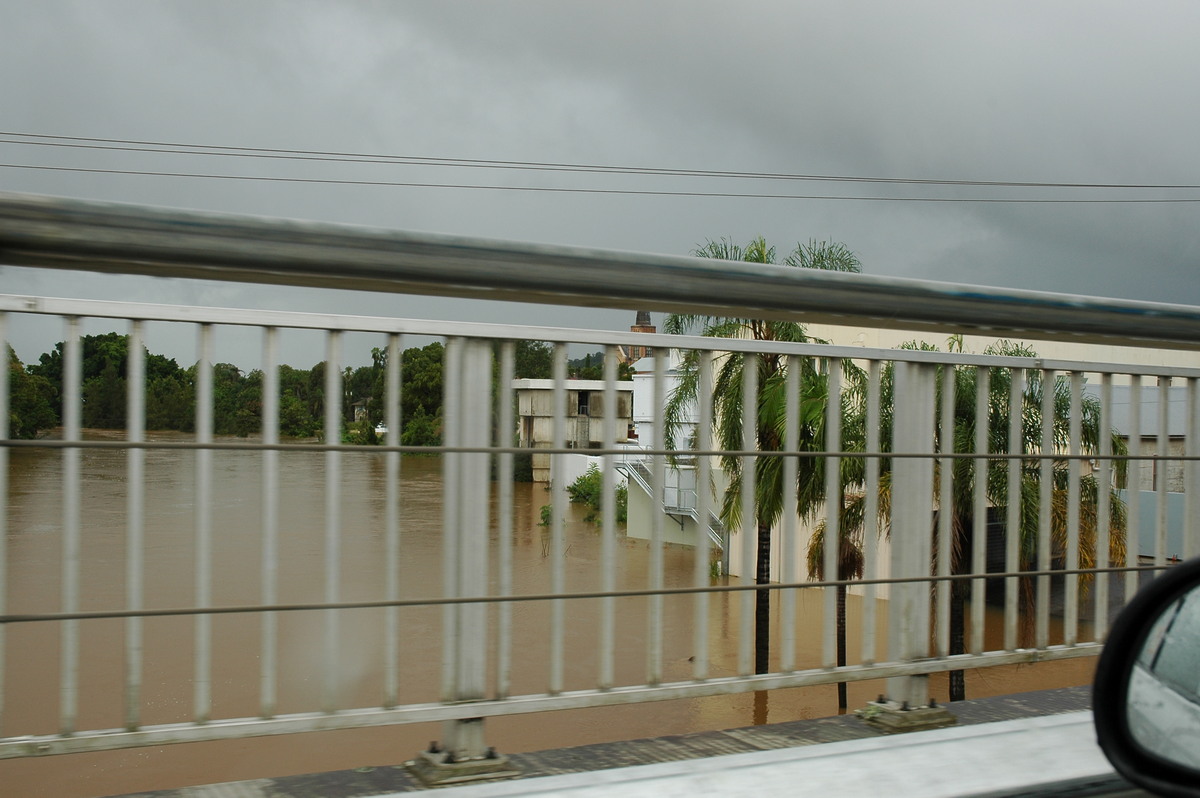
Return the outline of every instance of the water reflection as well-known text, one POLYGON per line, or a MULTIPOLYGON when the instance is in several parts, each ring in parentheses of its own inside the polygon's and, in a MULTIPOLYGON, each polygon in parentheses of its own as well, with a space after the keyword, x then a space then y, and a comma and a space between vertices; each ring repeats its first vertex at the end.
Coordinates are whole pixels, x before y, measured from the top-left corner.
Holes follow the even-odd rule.
MULTIPOLYGON (((436 724, 197 744, 26 761, 0 760, 0 780, 19 796, 83 796, 399 762, 441 734, 436 724)), ((836 686, 824 686, 489 720, 488 740, 507 753, 837 714, 836 686)), ((10 457, 8 611, 15 613, 56 610, 61 606, 61 451, 13 450, 10 457)), ((194 456, 187 452, 152 450, 146 452, 145 606, 183 607, 194 603, 194 456)), ((262 563, 260 453, 228 450, 213 455, 214 603, 259 604, 262 563)), ((83 450, 81 609, 121 608, 125 601, 125 453, 114 450, 83 450)), ((324 503, 324 455, 287 451, 281 455, 279 602, 321 601, 324 589, 324 503)), ((367 451, 343 457, 339 581, 343 601, 384 598, 384 457, 367 451)), ((60 631, 51 624, 14 625, 7 633, 3 734, 44 734, 57 730, 60 631)), ((400 586, 405 599, 440 595, 442 473, 437 459, 406 457, 402 466, 400 586)), ((143 724, 188 721, 192 714, 193 621, 159 617, 144 621, 143 724)), ((213 717, 258 715, 262 621, 253 615, 213 618, 213 717)), ((81 623, 80 729, 123 726, 124 624, 118 620, 81 623)), ((321 709, 323 628, 319 613, 292 613, 279 616, 278 713, 321 709)), ((344 706, 378 706, 383 700, 384 610, 340 612, 338 701, 344 706)), ((400 611, 400 702, 439 700, 441 610, 415 607, 400 611)), ((513 588, 516 593, 547 592, 552 565, 538 520, 548 497, 540 486, 517 484, 514 497, 513 588)), ((549 674, 549 605, 524 602, 513 607, 513 694, 545 692, 549 674)), ((967 672, 967 697, 1088 683, 1091 659, 967 672)), ((565 689, 593 688, 600 670, 600 600, 567 601, 565 689)), ((646 680, 646 598, 617 600, 614 669, 618 685, 646 680)), ((663 679, 670 682, 692 679, 694 597, 664 599, 663 679)), ((722 593, 708 600, 709 676, 718 677, 737 673, 740 600, 722 593)), ((572 509, 564 565, 570 590, 600 588, 600 532, 572 509)), ((815 591, 798 591, 798 667, 819 667, 822 599, 815 591)), ((622 537, 618 544, 617 588, 634 589, 646 586, 650 555, 646 542, 622 537)), ((668 586, 691 585, 694 574, 691 549, 667 547, 663 579, 668 586)), ((860 707, 883 691, 880 681, 848 684, 849 707, 860 707)), ((849 629, 862 629, 862 599, 851 594, 847 602, 849 629)), ((877 613, 877 650, 884 651, 886 612, 882 602, 877 613)), ((1001 646, 1002 624, 989 614, 989 647, 1001 646)), ((935 675, 930 690, 942 701, 946 696, 946 675, 935 675)), ((860 656, 861 636, 849 635, 849 662, 860 656)))

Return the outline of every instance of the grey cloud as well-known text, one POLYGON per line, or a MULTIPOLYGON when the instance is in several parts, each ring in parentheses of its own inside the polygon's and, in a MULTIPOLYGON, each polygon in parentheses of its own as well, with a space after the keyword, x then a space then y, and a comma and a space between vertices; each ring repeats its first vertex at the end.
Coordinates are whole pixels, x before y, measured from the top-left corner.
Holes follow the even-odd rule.
MULTIPOLYGON (((354 2, 0 2, 6 24, 0 31, 0 102, 6 130, 203 143, 475 158, 895 177, 1092 182, 1200 183, 1194 148, 1200 109, 1192 100, 1200 59, 1190 34, 1200 26, 1200 8, 1188 2, 1157 3, 1152 11, 1119 2, 1008 3, 991 7, 953 3, 782 2, 436 3, 354 2)), ((685 253, 708 237, 766 235, 783 249, 810 237, 841 239, 860 254, 869 273, 1197 303, 1195 205, 976 205, 540 194, 449 189, 304 185, 0 171, 5 189, 617 249, 685 253)), ((637 189, 961 197, 1033 195, 1035 190, 668 179, 137 156, 95 151, 65 152, 0 144, 0 162, 386 180, 637 189)), ((361 305, 357 298, 151 281, 132 293, 147 300, 339 309, 361 305)), ((369 300, 370 312, 502 318, 512 310, 392 297, 369 300)), ((86 275, 59 289, 99 296, 130 292, 86 275)), ((46 290, 26 269, 2 272, 6 291, 46 290)), ((614 312, 593 322, 621 328, 626 317, 614 312)), ((573 323, 580 316, 550 312, 546 323, 573 323)))

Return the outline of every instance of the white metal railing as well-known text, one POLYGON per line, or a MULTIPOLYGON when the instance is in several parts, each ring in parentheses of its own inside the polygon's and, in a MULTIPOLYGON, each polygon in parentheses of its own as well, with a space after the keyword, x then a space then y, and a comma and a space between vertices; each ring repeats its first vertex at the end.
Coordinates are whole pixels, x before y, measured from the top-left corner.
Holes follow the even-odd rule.
MULTIPOLYGON (((20 441, 9 437, 8 370, 0 376, 0 666, 23 657, 59 674, 55 728, 15 726, 13 706, 0 706, 0 758, 433 720, 452 721, 445 745, 461 760, 486 757, 482 719, 492 716, 887 678, 889 697, 921 706, 929 673, 1095 655, 1104 637, 1112 570, 1127 592, 1136 584, 1136 551, 1109 563, 1113 506, 1086 498, 1086 466, 1105 487, 1119 464, 1166 455, 1166 418, 1128 432, 1129 454, 1114 453, 1109 434, 1085 442, 1084 383, 1098 386, 1098 430, 1110 429, 1113 379, 1184 385, 1190 420, 1183 455, 1187 493, 1184 555, 1200 552, 1196 507, 1200 369, 968 354, 501 325, 0 296, 0 349, 29 317, 62 317, 65 330, 62 437, 20 441), (723 447, 713 436, 712 398, 700 391, 695 484, 710 485, 712 470, 736 463, 742 477, 740 526, 731 530, 747 577, 756 555, 756 463, 777 461, 783 486, 777 525, 783 582, 772 586, 781 614, 777 666, 756 674, 752 661, 757 589, 750 579, 715 585, 708 571, 709 538, 698 536, 691 586, 665 587, 661 514, 649 517, 649 569, 640 588, 618 590, 613 471, 622 449, 606 447, 599 563, 584 585, 566 578, 566 488, 553 489, 545 586, 524 593, 513 580, 513 458, 524 451, 512 445, 514 342, 525 338, 554 344, 555 414, 551 456, 576 451, 566 446, 566 356, 569 343, 605 346, 605 440, 616 441, 616 346, 633 344, 696 351, 700 385, 710 385, 716 370, 743 359, 742 443, 723 447), (81 319, 121 320, 139 354, 151 322, 193 325, 197 331, 195 436, 160 440, 145 430, 145 362, 129 358, 126 428, 120 437, 94 438, 81 429, 81 319), (367 332, 387 351, 384 447, 279 440, 279 339, 294 330, 320 330, 325 339, 325 430, 340 427, 344 335, 367 332), (5 484, 14 452, 61 451, 57 562, 36 577, 59 586, 58 601, 28 608, 10 586, 23 563, 22 529, 5 484), (156 604, 149 589, 144 504, 153 484, 148 457, 194 457, 189 512, 194 560, 188 601, 156 604), (215 517, 214 460, 236 451, 257 456, 258 560, 253 600, 220 601, 212 585, 235 566, 215 517), (213 331, 230 326, 259 330, 263 378, 261 430, 256 440, 217 439, 213 427, 213 331), (400 577, 406 553, 403 456, 432 452, 441 454, 440 582, 415 595, 400 577), (399 445, 402 341, 408 334, 444 338, 443 444, 432 448, 399 445), (366 597, 353 592, 342 556, 367 530, 343 528, 347 468, 367 454, 384 458, 381 545, 384 589, 366 597), (297 591, 279 575, 289 567, 280 496, 296 477, 281 461, 299 451, 323 458, 323 484, 300 486, 323 500, 319 567, 297 591), (122 534, 122 557, 116 562, 86 561, 84 528, 91 523, 83 457, 104 450, 125 457, 126 517, 106 534, 122 534), (859 502, 861 575, 838 580, 841 539, 854 519, 823 512, 823 582, 806 579, 795 486, 822 463, 816 508, 859 502), (163 675, 192 693, 187 718, 146 721, 146 634, 161 624, 190 626, 191 663, 163 675), (123 709, 107 723, 81 723, 83 650, 91 628, 120 626, 123 709), (255 687, 254 707, 223 712, 211 673, 226 618, 255 618, 258 658, 233 681, 255 687), (319 699, 282 711, 279 696, 290 666, 280 655, 281 625, 306 617, 320 649, 319 699), (380 644, 376 700, 346 701, 343 634, 372 618, 380 644), (765 451, 755 437, 758 363, 763 355, 787 365, 779 450, 765 451), (712 676, 707 613, 714 593, 741 595, 735 676, 712 676), (589 682, 567 676, 566 619, 573 602, 600 601, 589 682), (645 598, 645 668, 635 675, 615 668, 617 601, 645 598), (691 602, 693 656, 687 675, 670 677, 662 659, 667 600, 691 602), (859 661, 836 664, 836 590, 851 583, 864 593, 859 661), (825 594, 821 639, 798 638, 796 596, 815 589, 825 594), (1003 645, 985 646, 983 610, 988 579, 1003 581, 1003 645), (513 668, 518 642, 530 635, 544 643, 545 680, 534 687, 513 668), (953 583, 969 584, 969 636, 959 654, 949 638, 953 583), (827 379, 821 413, 800 413, 802 366, 811 361, 827 379), (412 636, 435 639, 440 681, 404 654, 412 636), (1007 429, 956 430, 961 407, 973 407, 977 418, 1007 418, 1007 429), (55 628, 57 643, 3 650, 23 629, 55 628), (1049 634, 1053 573, 1065 576, 1061 636, 1049 634), (1001 563, 988 568, 989 510, 1003 513, 1001 563), (511 610, 516 603, 546 608, 545 627, 525 628, 511 610), (1080 579, 1093 577, 1092 626, 1083 630, 1080 579), (977 396, 956 396, 950 374, 970 374, 977 396), (970 543, 972 558, 955 568, 945 556, 958 543, 970 543), (1060 384, 1066 414, 1047 390, 1037 404, 1032 386, 1060 384), (954 529, 951 514, 934 510, 952 506, 974 519, 969 529, 954 529), (874 638, 876 611, 888 612, 888 640, 874 638), (954 474, 974 475, 971 491, 959 491, 954 474), (1033 497, 1037 499, 996 506, 995 495, 1033 497), (834 439, 814 447, 811 425, 834 439), (889 585, 888 602, 875 608, 880 584, 889 585), (1031 638, 1022 637, 1022 616, 1033 619, 1031 638), (1146 434, 1160 442, 1152 452, 1141 447, 1146 434), (124 590, 87 592, 109 582, 124 590), (488 476, 496 464, 495 504, 488 476), (886 550, 875 528, 891 533, 886 550), (1003 396, 986 386, 1008 383, 1003 396)), ((618 306, 791 319, 960 331, 982 327, 1194 350, 1200 342, 1200 309, 981 289, 655 256, 634 256, 0 196, 0 263, 618 306)), ((664 507, 668 450, 660 423, 649 448, 648 485, 664 507)), ((700 519, 717 511, 722 498, 699 489, 693 503, 700 519)), ((1137 507, 1130 507, 1124 537, 1136 541, 1137 507)), ((0 672, 0 696, 14 696, 10 672, 0 672)), ((654 406, 666 403, 659 365, 654 406)), ((1165 500, 1156 523, 1165 537, 1165 500)))

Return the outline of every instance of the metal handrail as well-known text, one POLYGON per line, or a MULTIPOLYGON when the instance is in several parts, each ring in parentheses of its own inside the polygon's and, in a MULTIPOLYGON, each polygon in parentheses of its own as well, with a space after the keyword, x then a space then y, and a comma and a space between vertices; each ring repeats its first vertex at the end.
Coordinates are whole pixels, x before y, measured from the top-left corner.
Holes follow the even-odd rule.
POLYGON ((291 220, 257 218, 0 192, 0 263, 108 272, 532 302, 742 316, 951 332, 967 329, 1014 333, 1026 337, 1069 336, 1071 340, 1125 345, 1141 340, 1169 347, 1194 348, 1200 344, 1200 310, 1192 306, 1077 296, 704 259, 509 242, 291 220))

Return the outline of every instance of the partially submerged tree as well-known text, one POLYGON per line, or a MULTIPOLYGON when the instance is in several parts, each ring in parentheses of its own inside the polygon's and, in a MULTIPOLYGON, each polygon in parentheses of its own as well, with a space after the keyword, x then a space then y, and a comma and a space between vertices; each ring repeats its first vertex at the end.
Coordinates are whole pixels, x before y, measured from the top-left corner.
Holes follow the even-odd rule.
MULTIPOLYGON (((802 397, 798 401, 801 449, 824 450, 827 375, 815 358, 760 354, 751 361, 739 354, 718 353, 714 359, 712 394, 714 444, 723 450, 742 450, 744 364, 752 361, 758 373, 754 439, 758 452, 781 452, 785 438, 787 407, 786 389, 788 368, 799 368, 802 397)), ((666 317, 664 331, 671 334, 697 334, 708 337, 788 342, 821 342, 808 336, 802 324, 786 321, 676 314, 666 317)), ((757 537, 755 584, 765 585, 771 581, 771 528, 781 520, 784 506, 783 466, 780 456, 754 457, 754 521, 757 537)), ((687 408, 697 399, 700 390, 699 353, 691 349, 684 353, 679 367, 681 380, 666 402, 665 427, 668 448, 673 448, 687 408)), ((783 260, 787 266, 847 272, 862 271, 857 257, 841 243, 811 241, 798 247, 783 260)), ((760 237, 743 247, 727 239, 709 241, 693 253, 701 257, 775 265, 776 249, 760 237)), ((720 502, 720 519, 731 530, 741 525, 743 476, 741 457, 726 455, 720 459, 729 481, 720 502)), ((810 513, 824 498, 824 461, 819 458, 800 458, 796 487, 800 513, 810 513)), ((756 590, 755 619, 755 673, 769 671, 770 633, 770 590, 756 590)), ((848 371, 854 368, 847 360, 840 366, 848 371)))
MULTIPOLYGON (((1050 463, 1050 544, 1053 555, 1066 551, 1068 539, 1069 460, 1044 460, 1035 457, 1019 460, 1019 497, 1009 496, 1009 457, 986 461, 984 493, 989 508, 1007 508, 1012 500, 1019 501, 1019 569, 1032 570, 1037 562, 1042 462, 1050 463)), ((937 452, 974 453, 977 424, 985 422, 988 453, 1009 455, 1012 368, 989 368, 987 419, 977 419, 978 367, 942 365, 936 382, 939 397, 947 374, 954 375, 953 440, 943 445, 940 401, 935 431, 937 452)), ((1106 565, 1105 556, 1097 551, 1097 507, 1104 496, 1109 503, 1108 562, 1125 562, 1126 505, 1111 486, 1100 486, 1092 473, 1080 475, 1079 562, 1081 569, 1106 565)), ((939 507, 940 466, 935 466, 933 485, 935 510, 950 513, 950 573, 968 573, 966 558, 975 525, 976 466, 973 458, 952 458, 951 506, 939 507)), ((862 458, 852 458, 857 465, 850 475, 848 493, 839 521, 840 563, 854 558, 846 553, 858 548, 874 519, 865 519, 865 475, 862 458)), ((1021 454, 1044 455, 1043 447, 1043 393, 1047 388, 1039 371, 1032 370, 1023 391, 1021 405, 1021 454)), ((1112 431, 1101 430, 1099 402, 1092 396, 1082 395, 1079 449, 1084 456, 1098 456, 1103 435, 1110 435, 1113 454, 1126 454, 1125 442, 1112 431)), ((1053 392, 1051 430, 1053 453, 1065 453, 1070 445, 1071 385, 1067 378, 1060 375, 1049 389, 1053 392)), ((965 652, 965 602, 971 589, 965 580, 951 582, 950 655, 965 652)), ((882 370, 880 436, 883 451, 889 451, 892 439, 894 390, 893 367, 888 363, 882 370)), ((890 534, 891 481, 888 460, 884 458, 876 491, 883 534, 890 534)), ((808 557, 811 573, 822 579, 825 522, 819 523, 810 541, 808 557)), ((1037 358, 1037 353, 1027 346, 1001 340, 985 349, 984 354, 1010 357, 1037 358)), ((950 673, 950 700, 966 698, 962 670, 950 673)), ((851 421, 848 435, 858 439, 865 435, 866 419, 861 415, 851 421)), ((938 559, 936 525, 931 518, 931 533, 934 537, 934 568, 938 559)), ((1032 581, 1025 579, 1023 596, 1029 605, 1032 581)), ((904 347, 937 351, 932 345, 911 343, 904 347)), ((951 338, 951 347, 961 347, 961 338, 951 338)), ((1117 463, 1118 474, 1125 468, 1122 460, 1117 463)))

